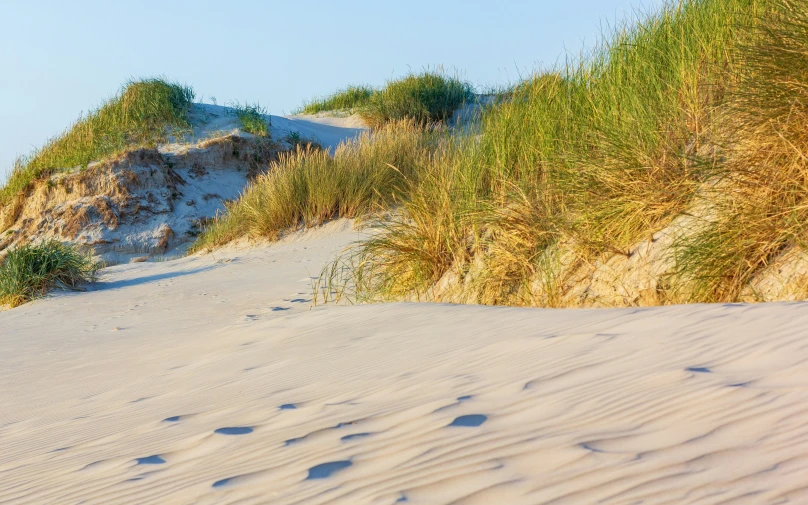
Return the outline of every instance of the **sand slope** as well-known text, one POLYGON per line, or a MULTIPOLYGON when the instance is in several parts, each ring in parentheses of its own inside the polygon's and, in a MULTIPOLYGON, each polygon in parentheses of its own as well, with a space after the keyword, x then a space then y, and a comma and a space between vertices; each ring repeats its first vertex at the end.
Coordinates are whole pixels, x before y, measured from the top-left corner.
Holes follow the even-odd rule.
POLYGON ((94 292, 62 294, 0 314, 0 503, 96 504, 326 504, 750 503, 808 503, 808 304, 681 306, 641 309, 563 311, 426 304, 310 307, 310 279, 333 253, 361 235, 343 221, 269 247, 228 251, 170 262, 122 265, 108 269, 94 292))

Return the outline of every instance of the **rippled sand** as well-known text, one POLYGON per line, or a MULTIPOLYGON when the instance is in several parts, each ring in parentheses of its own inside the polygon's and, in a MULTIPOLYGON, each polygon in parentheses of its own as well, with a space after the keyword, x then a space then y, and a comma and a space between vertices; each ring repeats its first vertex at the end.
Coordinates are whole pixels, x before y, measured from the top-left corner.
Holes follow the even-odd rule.
POLYGON ((95 504, 513 504, 808 503, 808 304, 700 305, 618 310, 542 310, 425 304, 311 307, 311 278, 336 251, 360 236, 342 221, 272 246, 223 252, 164 263, 145 263, 112 267, 94 292, 58 295, 0 315, 0 504, 95 504))

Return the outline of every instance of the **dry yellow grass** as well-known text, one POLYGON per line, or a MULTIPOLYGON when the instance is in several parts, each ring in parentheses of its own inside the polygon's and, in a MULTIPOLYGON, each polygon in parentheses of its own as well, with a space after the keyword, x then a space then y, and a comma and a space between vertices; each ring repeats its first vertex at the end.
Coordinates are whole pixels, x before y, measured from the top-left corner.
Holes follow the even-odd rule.
POLYGON ((338 145, 332 158, 326 151, 311 146, 301 147, 281 155, 278 161, 271 164, 266 174, 259 176, 245 191, 238 201, 228 206, 226 213, 216 218, 208 227, 195 245, 193 250, 210 249, 242 237, 275 239, 284 230, 301 226, 314 226, 338 217, 354 217, 393 205, 417 176, 419 166, 424 166, 444 133, 439 129, 418 127, 412 120, 389 124, 338 145))

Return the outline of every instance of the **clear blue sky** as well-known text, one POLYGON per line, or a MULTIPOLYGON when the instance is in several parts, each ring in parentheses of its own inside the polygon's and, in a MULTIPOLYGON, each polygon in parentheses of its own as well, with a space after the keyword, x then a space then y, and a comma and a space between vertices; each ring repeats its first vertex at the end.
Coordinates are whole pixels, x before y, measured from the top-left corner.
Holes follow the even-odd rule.
POLYGON ((476 85, 495 85, 514 81, 539 67, 553 65, 567 50, 575 53, 596 41, 602 25, 632 14, 635 8, 656 9, 663 0, 536 0, 532 1, 420 0, 396 1, 377 0, 193 1, 72 1, 1 0, 0 13, 0 180, 18 154, 26 154, 65 128, 83 112, 94 108, 117 91, 129 77, 162 75, 191 85, 205 102, 214 96, 220 104, 233 100, 259 102, 275 114, 288 113, 304 100, 352 83, 382 84, 389 78, 431 65, 455 69, 476 85))

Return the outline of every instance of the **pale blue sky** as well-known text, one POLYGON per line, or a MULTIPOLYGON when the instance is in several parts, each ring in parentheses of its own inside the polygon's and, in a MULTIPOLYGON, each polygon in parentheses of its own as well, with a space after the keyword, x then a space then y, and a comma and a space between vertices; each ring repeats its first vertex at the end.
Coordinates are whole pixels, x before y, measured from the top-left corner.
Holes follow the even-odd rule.
POLYGON ((312 96, 325 94, 351 83, 383 84, 389 78, 430 65, 456 69, 475 85, 495 85, 514 81, 539 67, 552 66, 567 50, 575 53, 596 41, 602 25, 630 15, 636 7, 656 9, 663 0, 546 0, 526 1, 427 0, 392 1, 378 0, 194 1, 151 0, 122 2, 81 0, 73 1, 0 0, 0 180, 18 154, 26 154, 65 128, 81 114, 115 93, 129 77, 162 75, 191 85, 205 102, 214 96, 220 104, 233 100, 259 102, 275 114, 287 113, 312 96))

